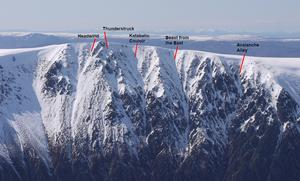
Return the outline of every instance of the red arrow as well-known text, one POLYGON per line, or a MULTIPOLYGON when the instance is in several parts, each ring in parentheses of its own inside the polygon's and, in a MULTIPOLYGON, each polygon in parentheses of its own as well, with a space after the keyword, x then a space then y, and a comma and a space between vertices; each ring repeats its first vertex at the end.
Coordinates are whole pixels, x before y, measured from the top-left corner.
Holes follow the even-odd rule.
POLYGON ((246 52, 244 52, 242 59, 242 63, 240 65, 240 74, 242 72, 243 66, 245 60, 246 52))
POLYGON ((179 47, 180 46, 177 46, 175 51, 174 55, 173 59, 174 58, 175 61, 177 56, 177 55, 179 47))
POLYGON ((138 47, 138 43, 136 43, 134 55, 136 58, 138 47))
POLYGON ((104 37, 107 50, 108 48, 108 42, 106 34, 106 32, 104 32, 104 37))
POLYGON ((96 43, 96 38, 95 36, 91 49, 91 53, 93 51, 95 43, 96 43))

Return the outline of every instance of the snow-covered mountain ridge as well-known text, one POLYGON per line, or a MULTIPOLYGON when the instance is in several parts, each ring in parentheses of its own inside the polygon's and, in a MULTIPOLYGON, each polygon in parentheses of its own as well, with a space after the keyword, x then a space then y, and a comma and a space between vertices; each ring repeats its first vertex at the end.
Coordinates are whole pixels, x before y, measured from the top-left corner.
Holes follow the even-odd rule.
POLYGON ((273 180, 283 178, 298 179, 300 175, 294 171, 297 167, 293 166, 287 171, 278 172, 284 163, 283 159, 298 165, 299 156, 293 156, 300 148, 299 136, 300 132, 299 120, 300 88, 300 58, 270 58, 246 57, 242 75, 238 74, 241 56, 227 55, 188 50, 180 50, 175 61, 173 59, 174 50, 150 46, 140 46, 136 58, 133 52, 134 48, 126 45, 111 45, 109 49, 105 48, 102 43, 98 41, 93 52, 89 52, 91 44, 81 43, 54 45, 40 48, 0 50, 0 71, 1 75, 0 94, 0 180, 106 180, 231 180, 273 180), (257 172, 258 167, 266 168, 257 172))

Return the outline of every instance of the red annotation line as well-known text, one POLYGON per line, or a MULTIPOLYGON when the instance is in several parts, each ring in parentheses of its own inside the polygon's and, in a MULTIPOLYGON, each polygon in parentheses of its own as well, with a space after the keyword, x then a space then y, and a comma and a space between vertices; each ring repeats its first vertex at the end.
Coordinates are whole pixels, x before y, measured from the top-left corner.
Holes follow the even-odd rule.
POLYGON ((246 52, 244 52, 241 64, 240 65, 240 74, 242 72, 243 66, 245 60, 246 52))
POLYGON ((108 42, 106 32, 104 32, 104 37, 107 50, 108 48, 108 42))
POLYGON ((137 42, 136 44, 134 54, 135 58, 137 56, 138 44, 137 42))
POLYGON ((96 36, 93 41, 93 42, 90 52, 92 52, 94 48, 94 46, 96 42, 96 36))
POLYGON ((175 51, 174 55, 173 59, 174 58, 175 61, 177 56, 177 55, 179 47, 180 46, 177 46, 175 51))

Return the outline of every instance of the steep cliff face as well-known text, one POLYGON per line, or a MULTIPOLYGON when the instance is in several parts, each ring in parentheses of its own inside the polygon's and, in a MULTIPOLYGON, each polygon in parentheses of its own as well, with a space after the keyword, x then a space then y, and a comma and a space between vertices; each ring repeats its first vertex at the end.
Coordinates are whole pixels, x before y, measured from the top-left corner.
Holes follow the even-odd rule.
POLYGON ((113 45, 107 50, 100 41, 90 53, 88 44, 65 44, 32 49, 4 50, 0 51, 0 122, 0 180, 209 180, 213 181, 226 180, 299 180, 300 175, 297 171, 300 166, 300 156, 297 154, 300 148, 299 76, 300 60, 294 59, 265 59, 251 57, 247 58, 243 73, 238 73, 240 57, 187 50, 180 51, 176 60, 173 60, 172 50, 155 47, 140 47, 135 58, 131 48, 125 45, 113 45))

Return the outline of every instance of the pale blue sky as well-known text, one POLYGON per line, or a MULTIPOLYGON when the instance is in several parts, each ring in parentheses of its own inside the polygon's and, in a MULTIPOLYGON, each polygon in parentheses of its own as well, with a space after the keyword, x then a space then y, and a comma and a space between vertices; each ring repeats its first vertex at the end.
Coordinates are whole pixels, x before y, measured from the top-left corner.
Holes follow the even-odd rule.
POLYGON ((172 30, 179 31, 196 31, 212 29, 228 31, 249 32, 300 32, 300 0, 86 0, 82 1, 76 0, 1 0, 0 9, 0 31, 11 30, 52 31, 65 31, 98 30, 103 26, 126 25, 131 26, 135 26, 137 30, 162 31, 168 31, 172 30))

